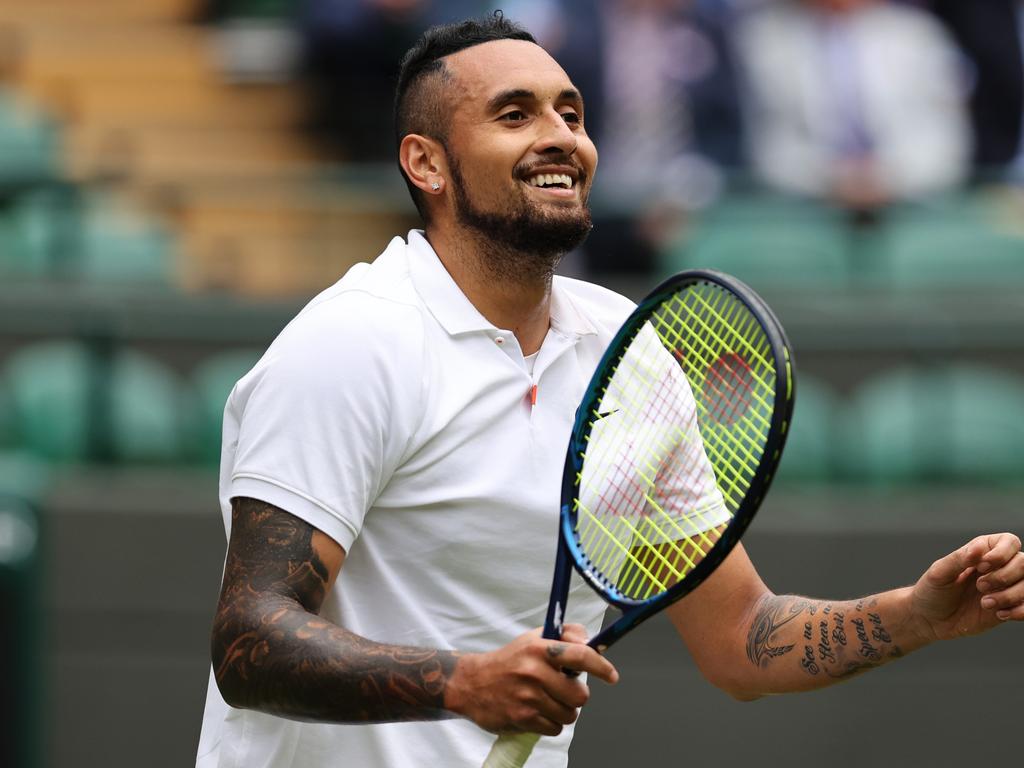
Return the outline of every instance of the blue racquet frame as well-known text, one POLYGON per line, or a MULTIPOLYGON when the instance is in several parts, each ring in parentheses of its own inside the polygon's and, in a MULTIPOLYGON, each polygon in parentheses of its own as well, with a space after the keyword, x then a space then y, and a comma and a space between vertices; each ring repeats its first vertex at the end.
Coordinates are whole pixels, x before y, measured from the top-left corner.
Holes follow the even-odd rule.
POLYGON ((791 421, 795 392, 792 351, 782 327, 768 306, 747 286, 735 278, 713 270, 688 270, 668 278, 642 300, 620 328, 602 357, 578 408, 568 446, 563 474, 557 555, 549 604, 544 629, 544 638, 555 639, 561 638, 566 603, 573 569, 610 604, 622 611, 622 615, 589 641, 589 645, 602 653, 634 627, 699 586, 718 566, 739 541, 756 512, 774 477, 791 421), (585 448, 593 423, 588 414, 598 403, 625 350, 659 305, 683 285, 696 282, 712 283, 724 288, 742 302, 760 324, 769 341, 776 375, 776 397, 762 459, 733 518, 711 549, 686 577, 665 591, 645 600, 628 598, 591 567, 589 559, 580 547, 576 533, 577 513, 575 501, 578 495, 585 448))

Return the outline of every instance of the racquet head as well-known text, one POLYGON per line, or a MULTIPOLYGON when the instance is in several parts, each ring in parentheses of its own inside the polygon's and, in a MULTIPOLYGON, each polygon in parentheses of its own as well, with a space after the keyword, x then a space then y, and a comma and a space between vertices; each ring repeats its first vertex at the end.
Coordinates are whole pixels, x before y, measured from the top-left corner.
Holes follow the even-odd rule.
MULTIPOLYGON (((591 586, 624 615, 590 642, 602 651, 634 626, 692 590, 707 577, 737 543, 757 509, 776 471, 792 414, 794 391, 792 354, 782 328, 765 303, 747 286, 723 273, 703 270, 681 273, 664 282, 639 304, 612 341, 595 373, 578 410, 563 473, 560 558, 567 557, 591 586)), ((547 631, 559 637, 568 579, 558 580, 557 568, 547 631)))

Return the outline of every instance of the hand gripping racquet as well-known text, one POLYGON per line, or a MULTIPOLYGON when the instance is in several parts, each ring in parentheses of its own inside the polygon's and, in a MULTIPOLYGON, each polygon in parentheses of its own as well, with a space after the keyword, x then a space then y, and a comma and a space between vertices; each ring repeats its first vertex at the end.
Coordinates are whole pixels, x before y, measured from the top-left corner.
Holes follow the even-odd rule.
MULTIPOLYGON (((602 653, 631 629, 696 588, 719 565, 738 542, 764 497, 777 467, 789 426, 794 402, 793 360, 786 336, 771 310, 751 289, 732 277, 711 270, 692 270, 671 277, 644 298, 617 333, 598 366, 579 407, 566 456, 562 492, 558 550, 543 637, 560 638, 573 566, 593 589, 623 614, 588 642, 602 653)), ((522 768, 540 736, 528 733, 499 736, 485 761, 484 768, 522 768)))

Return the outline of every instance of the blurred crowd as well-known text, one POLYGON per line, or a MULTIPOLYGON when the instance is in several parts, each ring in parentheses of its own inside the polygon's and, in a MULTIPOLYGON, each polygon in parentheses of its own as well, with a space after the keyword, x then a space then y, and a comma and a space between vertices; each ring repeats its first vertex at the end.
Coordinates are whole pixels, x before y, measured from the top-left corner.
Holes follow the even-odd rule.
POLYGON ((306 72, 316 100, 312 128, 348 162, 387 162, 395 155, 389 105, 400 55, 428 25, 498 9, 528 27, 567 70, 586 96, 586 125, 602 154, 593 203, 598 225, 586 251, 592 270, 646 269, 666 236, 687 216, 714 202, 730 184, 742 183, 820 201, 849 213, 852 222, 870 222, 890 205, 944 194, 977 179, 1024 179, 1021 123, 1024 112, 1024 2, 1007 0, 617 0, 301 0, 298 9, 306 72), (612 254, 632 253, 628 264, 612 254))

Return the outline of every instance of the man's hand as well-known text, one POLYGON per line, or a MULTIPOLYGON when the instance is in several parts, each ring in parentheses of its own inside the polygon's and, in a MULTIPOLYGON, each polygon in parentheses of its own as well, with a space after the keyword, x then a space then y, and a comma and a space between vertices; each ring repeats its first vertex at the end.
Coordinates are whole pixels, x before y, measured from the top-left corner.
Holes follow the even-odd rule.
POLYGON ((564 726, 576 720, 579 708, 589 699, 589 689, 585 683, 564 673, 566 669, 589 673, 608 683, 616 683, 619 673, 609 661, 587 646, 585 629, 579 625, 565 625, 562 641, 544 640, 539 629, 523 634, 507 645, 489 653, 461 655, 445 692, 445 705, 447 709, 471 720, 482 728, 495 733, 528 732, 551 736, 558 735, 564 726))
POLYGON ((925 642, 977 634, 987 630, 1006 620, 1024 620, 1024 555, 1019 537, 1010 533, 981 535, 933 564, 912 589, 911 608, 918 633, 925 642))

